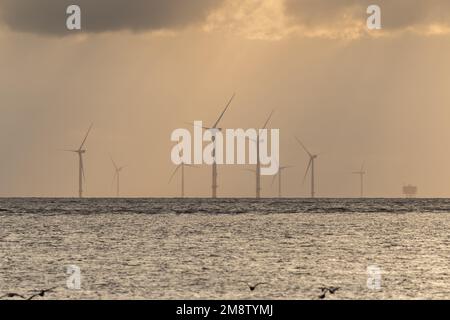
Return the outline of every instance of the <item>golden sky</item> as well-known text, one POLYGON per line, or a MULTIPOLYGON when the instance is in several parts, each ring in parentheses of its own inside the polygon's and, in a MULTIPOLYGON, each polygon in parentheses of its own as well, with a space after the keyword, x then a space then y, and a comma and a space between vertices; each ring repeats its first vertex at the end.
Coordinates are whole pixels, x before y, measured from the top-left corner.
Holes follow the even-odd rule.
MULTIPOLYGON (((350 174, 366 161, 366 192, 368 196, 400 196, 402 184, 418 184, 420 196, 450 197, 450 152, 448 148, 450 109, 450 2, 446 0, 353 1, 349 0, 214 0, 118 1, 0 0, 0 192, 0 196, 75 196, 77 189, 77 158, 59 150, 78 147, 89 125, 94 122, 85 157, 86 196, 109 196, 114 194, 111 185, 114 173, 109 154, 121 165, 127 165, 122 174, 123 196, 176 196, 179 192, 179 179, 167 184, 174 167, 170 160, 170 132, 195 120, 214 122, 233 91, 237 96, 223 120, 223 126, 230 128, 248 128, 260 126, 272 109, 276 110, 270 127, 280 129, 282 163, 296 167, 284 172, 285 194, 291 196, 308 195, 308 186, 301 183, 307 163, 306 156, 293 139, 296 134, 315 152, 320 153, 317 165, 318 196, 358 196, 358 178, 350 174), (65 6, 77 2, 82 10, 82 31, 73 33, 65 29, 65 6), (382 31, 368 31, 365 24, 367 18, 366 9, 369 4, 379 4, 382 10, 382 31)), ((239 166, 220 166, 219 171, 219 196, 254 196, 254 176, 239 166)), ((186 171, 186 193, 191 196, 210 196, 210 166, 186 171)), ((263 177, 263 196, 276 196, 276 188, 271 186, 271 177, 263 177)))

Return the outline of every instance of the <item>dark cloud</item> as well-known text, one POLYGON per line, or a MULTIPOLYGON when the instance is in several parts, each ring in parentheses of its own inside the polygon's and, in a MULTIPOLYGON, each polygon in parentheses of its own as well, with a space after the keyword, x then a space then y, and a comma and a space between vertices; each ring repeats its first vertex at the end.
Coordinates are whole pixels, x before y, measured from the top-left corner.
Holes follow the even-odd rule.
POLYGON ((68 34, 66 27, 66 8, 72 4, 80 5, 82 12, 82 28, 84 32, 101 32, 125 30, 138 31, 169 29, 180 28, 203 21, 211 10, 221 5, 222 0, 103 0, 0 0, 0 18, 2 22, 12 29, 18 31, 58 35, 68 34))
POLYGON ((376 4, 381 6, 383 27, 387 29, 398 29, 438 23, 443 24, 450 24, 450 0, 343 0, 286 0, 286 13, 295 19, 296 23, 307 26, 330 25, 343 18, 348 17, 359 19, 366 17, 366 10, 369 5, 376 4))

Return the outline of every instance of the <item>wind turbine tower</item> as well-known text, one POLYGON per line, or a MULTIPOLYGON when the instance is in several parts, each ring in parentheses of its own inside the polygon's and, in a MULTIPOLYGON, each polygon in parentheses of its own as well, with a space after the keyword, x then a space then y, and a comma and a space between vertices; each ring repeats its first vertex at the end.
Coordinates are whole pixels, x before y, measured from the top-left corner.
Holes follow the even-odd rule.
POLYGON ((121 171, 125 168, 125 166, 119 167, 117 165, 111 157, 111 160, 115 170, 115 175, 114 173, 113 181, 116 180, 116 197, 120 197, 120 175, 121 171))
POLYGON ((177 166, 171 176, 168 183, 170 183, 177 172, 181 167, 181 198, 184 198, 185 196, 185 166, 190 167, 197 168, 193 165, 186 164, 183 162, 177 166))
POLYGON ((217 164, 215 160, 216 154, 215 133, 216 135, 217 131, 221 131, 223 129, 218 127, 219 124, 222 118, 233 100, 235 96, 235 94, 233 94, 231 98, 222 112, 217 120, 212 127, 205 127, 205 129, 213 131, 212 132, 212 141, 214 145, 213 152, 212 150, 212 155, 214 159, 214 161, 212 165, 212 198, 217 198, 217 187, 218 189, 217 178, 218 174, 217 173, 217 164))
POLYGON ((296 136, 296 139, 299 144, 309 156, 309 160, 307 168, 303 179, 303 184, 309 171, 310 168, 311 170, 311 198, 315 198, 315 175, 314 177, 315 169, 315 160, 317 159, 318 155, 316 154, 312 154, 298 138, 296 136))
MULTIPOLYGON (((257 143, 257 154, 256 173, 256 198, 259 199, 261 198, 261 172, 260 153, 260 145, 261 139, 260 141, 259 129, 258 131, 256 145, 257 143)), ((272 111, 264 124, 262 129, 266 129, 267 126, 274 112, 275 111, 272 111)))
POLYGON ((292 168, 291 166, 280 166, 277 174, 273 177, 272 184, 273 185, 275 181, 275 180, 278 176, 278 198, 282 198, 282 172, 287 169, 292 168))
POLYGON ((360 176, 360 197, 363 198, 364 196, 364 175, 367 173, 364 170, 365 163, 363 162, 359 171, 356 171, 352 173, 360 176))
POLYGON ((83 156, 87 150, 83 149, 83 148, 85 144, 93 125, 91 124, 79 148, 75 150, 66 150, 64 151, 76 153, 78 156, 79 161, 78 180, 79 187, 78 190, 78 194, 79 198, 83 198, 83 182, 85 179, 84 167, 83 160, 83 156))

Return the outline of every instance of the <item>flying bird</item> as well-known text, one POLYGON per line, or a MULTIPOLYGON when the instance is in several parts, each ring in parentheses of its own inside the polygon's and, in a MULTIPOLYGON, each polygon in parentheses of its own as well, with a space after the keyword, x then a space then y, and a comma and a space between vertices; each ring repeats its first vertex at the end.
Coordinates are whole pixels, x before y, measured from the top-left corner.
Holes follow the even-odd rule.
POLYGON ((254 291, 258 286, 267 284, 269 283, 263 282, 257 283, 254 285, 252 285, 246 282, 241 281, 241 282, 246 284, 248 287, 250 291, 254 291))
POLYGON ((28 298, 27 299, 27 300, 31 300, 35 298, 36 297, 41 296, 39 297, 44 297, 47 292, 52 292, 58 287, 54 287, 52 288, 40 290, 38 293, 32 295, 28 298))
POLYGON ((2 296, 0 296, 0 299, 9 298, 20 297, 18 298, 27 299, 24 296, 16 293, 8 293, 2 296))
POLYGON ((333 294, 341 288, 339 287, 321 287, 319 288, 322 292, 322 294, 317 298, 321 299, 325 299, 327 294, 328 293, 333 294))

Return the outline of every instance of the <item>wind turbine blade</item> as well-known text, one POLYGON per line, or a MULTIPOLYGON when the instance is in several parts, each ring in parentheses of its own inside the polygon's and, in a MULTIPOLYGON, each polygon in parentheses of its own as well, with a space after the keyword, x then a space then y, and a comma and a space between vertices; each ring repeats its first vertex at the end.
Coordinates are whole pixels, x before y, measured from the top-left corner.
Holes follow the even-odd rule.
POLYGON ((83 147, 92 128, 93 124, 91 124, 82 143, 79 148, 80 151, 83 147))
POLYGON ((213 129, 208 127, 203 126, 199 126, 192 122, 185 122, 185 124, 188 124, 192 126, 199 127, 204 128, 202 129, 208 130, 213 129))
POLYGON ((195 165, 187 164, 183 164, 187 167, 195 168, 199 168, 199 166, 195 165))
POLYGON ((168 182, 170 185, 170 183, 178 170, 181 166, 183 164, 181 164, 177 166, 173 172, 168 182))
POLYGON ((359 171, 363 172, 364 170, 365 165, 365 161, 364 160, 361 166, 361 170, 359 171))
POLYGON ((110 158, 114 167, 116 170, 116 171, 119 170, 119 169, 113 159, 111 155, 110 158))
POLYGON ((65 149, 61 150, 58 151, 67 152, 77 153, 79 151, 77 150, 72 150, 65 149))
POLYGON ((305 174, 303 178, 302 185, 304 185, 307 175, 311 166, 313 160, 311 158, 308 164, 307 168, 305 172, 305 174))
POLYGON ((272 110, 262 129, 266 129, 267 126, 274 112, 274 110, 272 110))
POLYGON ((231 98, 227 104, 225 108, 222 112, 218 119, 212 127, 213 129, 217 128, 217 126, 227 110, 235 96, 235 94, 234 92, 231 98))
POLYGON ((280 174, 280 173, 279 171, 278 174, 276 174, 274 175, 271 183, 271 187, 273 187, 273 185, 279 173, 280 174))
POLYGON ((313 156, 308 150, 302 142, 296 137, 295 138, 296 140, 300 145, 306 152, 311 158, 313 156))
MULTIPOLYGON (((258 139, 253 139, 249 137, 246 138, 251 142, 256 143, 258 142, 258 139)), ((259 142, 262 143, 264 143, 265 140, 261 138, 259 138, 259 142)))

